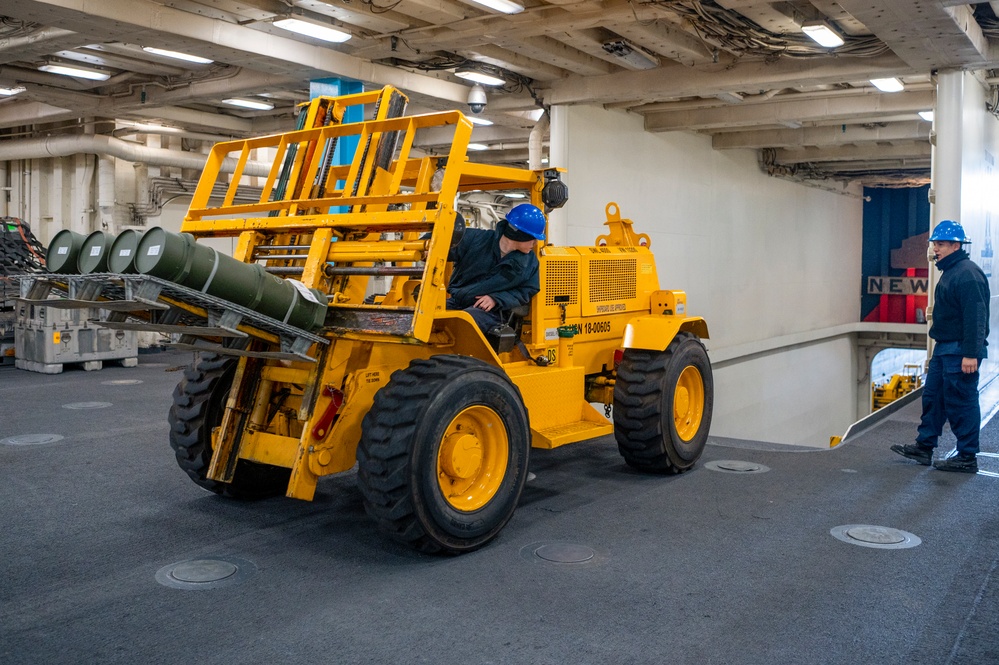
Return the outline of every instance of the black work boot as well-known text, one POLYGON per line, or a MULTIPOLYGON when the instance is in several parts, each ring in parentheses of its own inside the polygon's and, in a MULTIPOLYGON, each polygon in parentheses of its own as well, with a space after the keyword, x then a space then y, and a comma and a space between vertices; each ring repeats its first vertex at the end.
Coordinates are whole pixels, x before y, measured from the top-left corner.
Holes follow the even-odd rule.
POLYGON ((906 445, 895 444, 890 447, 890 450, 899 454, 907 458, 915 461, 923 465, 929 466, 932 462, 933 448, 927 448, 918 444, 904 444, 906 445))
POLYGON ((977 459, 975 455, 956 455, 947 459, 938 461, 933 464, 934 468, 939 470, 966 473, 977 473, 978 470, 977 459))

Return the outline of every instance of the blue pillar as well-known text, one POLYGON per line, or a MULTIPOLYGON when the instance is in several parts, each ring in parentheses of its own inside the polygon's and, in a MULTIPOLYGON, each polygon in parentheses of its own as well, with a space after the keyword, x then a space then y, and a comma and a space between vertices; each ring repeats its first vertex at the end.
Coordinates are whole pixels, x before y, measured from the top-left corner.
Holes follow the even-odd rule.
MULTIPOLYGON (((322 96, 332 97, 363 92, 363 86, 362 82, 335 78, 310 80, 310 99, 322 96)), ((340 138, 334 152, 333 165, 342 165, 351 163, 356 152, 360 137, 355 135, 340 138)), ((364 118, 362 105, 348 107, 342 120, 343 123, 361 122, 364 118)), ((348 212, 348 208, 344 206, 337 206, 330 209, 330 213, 336 214, 348 212)), ((337 188, 343 188, 344 181, 338 181, 337 188)))

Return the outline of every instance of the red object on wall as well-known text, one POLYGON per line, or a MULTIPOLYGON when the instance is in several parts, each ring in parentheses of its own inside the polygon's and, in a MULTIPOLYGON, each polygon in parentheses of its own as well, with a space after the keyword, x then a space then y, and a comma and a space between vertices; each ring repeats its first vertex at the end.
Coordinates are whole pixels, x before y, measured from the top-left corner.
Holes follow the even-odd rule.
MULTIPOLYGON (((863 321, 874 322, 925 323, 925 313, 928 302, 928 295, 881 295, 879 305, 865 317, 863 321)), ((904 276, 924 278, 928 277, 928 269, 907 268, 904 276)))

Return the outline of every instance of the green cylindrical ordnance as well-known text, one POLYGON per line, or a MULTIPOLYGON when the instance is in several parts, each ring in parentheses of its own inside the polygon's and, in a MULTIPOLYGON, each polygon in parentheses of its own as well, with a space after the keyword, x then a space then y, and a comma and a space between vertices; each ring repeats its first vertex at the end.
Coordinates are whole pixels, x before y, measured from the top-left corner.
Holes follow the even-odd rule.
POLYGON ((108 258, 108 269, 114 273, 135 273, 134 259, 136 255, 138 244, 144 232, 131 229, 127 229, 117 236, 111 245, 108 258))
POLYGON ((47 250, 46 259, 46 266, 49 272, 64 274, 78 274, 78 257, 86 236, 64 228, 54 236, 47 250))
POLYGON ((109 251, 114 239, 113 235, 103 231, 95 231, 86 237, 80 251, 78 258, 78 266, 80 274, 102 273, 108 271, 108 265, 109 251))
POLYGON ((193 258, 194 237, 189 234, 175 234, 159 227, 154 227, 146 232, 139 241, 134 259, 134 266, 138 273, 150 275, 174 282, 183 283, 190 271, 193 258))
POLYGON ((270 274, 261 265, 244 263, 204 245, 198 244, 192 235, 173 233, 156 226, 146 232, 138 243, 134 264, 139 273, 156 276, 234 303, 302 329, 313 330, 323 326, 327 307, 325 294, 316 289, 308 289, 298 281, 279 278, 270 274))

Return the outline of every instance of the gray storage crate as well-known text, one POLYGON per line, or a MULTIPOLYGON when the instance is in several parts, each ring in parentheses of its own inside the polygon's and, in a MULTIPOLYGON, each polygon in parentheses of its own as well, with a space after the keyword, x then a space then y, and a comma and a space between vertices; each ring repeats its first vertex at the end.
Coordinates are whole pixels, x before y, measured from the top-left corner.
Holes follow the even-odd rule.
POLYGON ((20 369, 50 374, 61 373, 65 363, 82 363, 83 369, 88 371, 101 369, 105 360, 117 360, 125 367, 137 366, 138 360, 137 335, 136 331, 113 330, 103 327, 95 321, 100 315, 100 310, 92 308, 64 309, 18 302, 16 311, 15 332, 15 366, 20 369))

